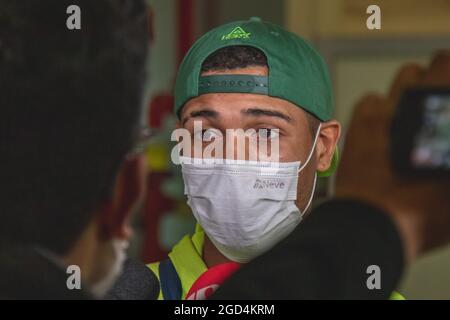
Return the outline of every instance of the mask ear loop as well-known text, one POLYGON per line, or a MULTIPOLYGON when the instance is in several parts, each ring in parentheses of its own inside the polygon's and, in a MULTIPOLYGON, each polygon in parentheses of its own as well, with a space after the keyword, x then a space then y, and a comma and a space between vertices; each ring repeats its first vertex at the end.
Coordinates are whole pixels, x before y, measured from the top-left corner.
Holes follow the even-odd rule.
POLYGON ((302 212, 302 216, 307 212, 310 206, 311 206, 315 191, 316 187, 317 177, 317 173, 315 173, 314 181, 313 186, 312 193, 311 191, 310 197, 306 206, 302 212))
POLYGON ((320 123, 316 133, 313 145, 309 155, 307 159, 303 165, 299 168, 298 173, 300 173, 305 167, 309 162, 314 152, 319 135, 320 133, 321 125, 320 123))
MULTIPOLYGON (((306 166, 309 162, 314 152, 318 139, 320 133, 321 125, 322 124, 319 124, 314 141, 313 146, 307 159, 305 163, 299 168, 298 173, 300 173, 306 166)), ((307 211, 311 205, 315 191, 316 187, 317 177, 317 172, 315 172, 315 174, 312 192, 311 193, 307 204, 303 211, 301 212, 303 216, 307 211)))

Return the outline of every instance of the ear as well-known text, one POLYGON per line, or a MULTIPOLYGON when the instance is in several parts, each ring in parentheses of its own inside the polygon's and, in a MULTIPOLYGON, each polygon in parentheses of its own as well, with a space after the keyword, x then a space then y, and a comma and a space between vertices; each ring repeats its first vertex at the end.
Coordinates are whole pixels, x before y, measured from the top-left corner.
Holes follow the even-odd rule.
POLYGON ((126 239, 130 238, 132 233, 128 223, 128 219, 133 212, 139 207, 143 200, 146 188, 147 166, 145 155, 140 155, 124 160, 121 166, 116 179, 111 198, 103 202, 99 209, 98 218, 100 237, 104 240, 113 238, 126 239))
POLYGON ((334 120, 330 120, 332 121, 322 122, 321 128, 318 139, 316 149, 316 153, 318 158, 316 170, 322 172, 327 170, 331 165, 332 159, 338 142, 341 134, 341 127, 340 123, 334 120))

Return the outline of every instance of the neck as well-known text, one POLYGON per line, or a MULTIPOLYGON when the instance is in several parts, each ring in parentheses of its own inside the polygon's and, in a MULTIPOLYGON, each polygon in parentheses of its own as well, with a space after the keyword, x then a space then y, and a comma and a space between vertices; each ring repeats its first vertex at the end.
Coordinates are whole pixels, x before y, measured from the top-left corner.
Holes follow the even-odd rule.
POLYGON ((231 260, 225 257, 214 245, 206 235, 205 236, 203 254, 203 259, 207 267, 210 268, 223 263, 231 262, 231 260))

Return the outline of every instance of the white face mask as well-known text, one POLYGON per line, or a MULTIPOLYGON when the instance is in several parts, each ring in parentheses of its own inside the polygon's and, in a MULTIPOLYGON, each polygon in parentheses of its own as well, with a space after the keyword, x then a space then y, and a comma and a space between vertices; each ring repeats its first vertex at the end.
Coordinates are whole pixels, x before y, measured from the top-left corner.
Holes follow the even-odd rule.
POLYGON ((277 163, 264 163, 252 161, 234 160, 223 160, 224 164, 213 164, 201 163, 202 159, 195 159, 180 157, 188 204, 191 208, 195 217, 217 249, 230 260, 241 263, 245 263, 265 252, 290 234, 300 222, 311 203, 316 183, 316 176, 311 194, 307 205, 302 211, 296 206, 298 178, 299 172, 305 168, 313 153, 320 130, 319 126, 312 150, 306 162, 300 167, 301 162, 277 163))
POLYGON ((113 244, 112 242, 114 253, 114 262, 111 266, 107 274, 100 280, 96 283, 91 286, 91 291, 96 298, 103 298, 106 294, 113 286, 121 274, 123 269, 123 266, 127 256, 126 251, 128 247, 128 241, 119 239, 113 239, 113 244))

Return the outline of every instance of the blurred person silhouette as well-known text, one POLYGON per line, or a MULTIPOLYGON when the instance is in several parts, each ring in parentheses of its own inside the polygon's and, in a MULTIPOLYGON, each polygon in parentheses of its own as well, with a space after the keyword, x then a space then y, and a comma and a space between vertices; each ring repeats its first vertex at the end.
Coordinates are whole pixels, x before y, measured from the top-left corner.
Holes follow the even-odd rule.
POLYGON ((127 223, 128 216, 137 208, 144 192, 145 160, 139 153, 148 131, 143 130, 140 121, 143 110, 143 90, 148 43, 147 12, 144 0, 53 0, 33 1, 0 0, 0 97, 1 102, 0 137, 0 298, 13 299, 84 299, 103 296, 119 275, 126 256, 125 251, 131 231, 127 223), (75 4, 81 8, 81 30, 69 30, 66 25, 68 7, 75 4), (69 291, 68 282, 72 272, 66 273, 68 266, 78 267, 81 272, 81 286, 69 291))

